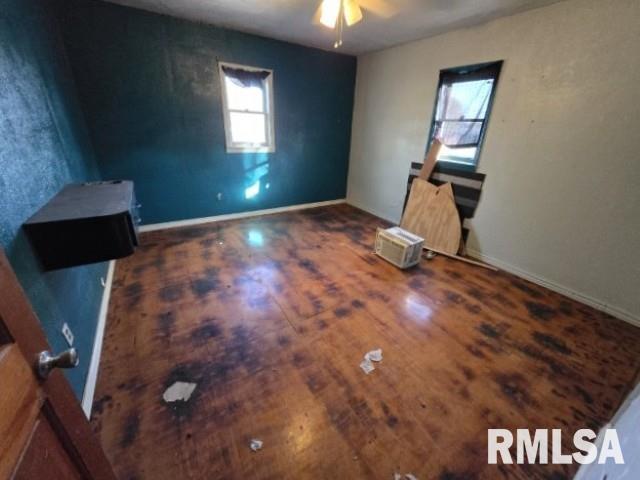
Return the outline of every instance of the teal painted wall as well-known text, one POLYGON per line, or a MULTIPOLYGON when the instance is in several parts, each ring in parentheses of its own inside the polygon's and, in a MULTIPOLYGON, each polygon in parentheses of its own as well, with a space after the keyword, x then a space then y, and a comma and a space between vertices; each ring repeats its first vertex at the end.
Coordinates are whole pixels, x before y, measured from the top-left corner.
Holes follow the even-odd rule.
POLYGON ((66 0, 58 4, 66 45, 101 173, 104 178, 126 178, 134 180, 144 223, 153 223, 335 199, 345 197, 356 67, 356 58, 181 20, 93 0, 66 0), (225 149, 219 77, 216 64, 218 60, 274 69, 276 150, 274 154, 226 154, 225 149), (245 189, 259 179, 261 183, 261 192, 252 199, 245 199, 245 189))
POLYGON ((36 0, 0 0, 0 241, 45 330, 50 343, 56 352, 68 348, 60 332, 63 322, 68 322, 76 337, 75 347, 79 350, 81 362, 76 369, 67 371, 67 376, 78 397, 82 395, 93 345, 99 308, 103 292, 98 278, 106 274, 106 265, 102 264, 43 273, 21 229, 22 223, 43 205, 66 183, 97 178, 98 172, 81 112, 75 94, 75 89, 55 16, 49 9, 49 2, 36 0))

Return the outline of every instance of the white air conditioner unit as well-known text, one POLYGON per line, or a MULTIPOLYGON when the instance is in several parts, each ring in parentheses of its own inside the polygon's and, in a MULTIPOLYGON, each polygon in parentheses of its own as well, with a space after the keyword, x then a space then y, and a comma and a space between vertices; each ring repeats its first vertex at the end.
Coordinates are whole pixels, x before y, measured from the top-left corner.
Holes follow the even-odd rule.
POLYGON ((408 268, 420 262, 424 239, 413 234, 399 227, 393 227, 385 230, 379 228, 377 231, 375 247, 375 253, 384 259, 400 268, 408 268))

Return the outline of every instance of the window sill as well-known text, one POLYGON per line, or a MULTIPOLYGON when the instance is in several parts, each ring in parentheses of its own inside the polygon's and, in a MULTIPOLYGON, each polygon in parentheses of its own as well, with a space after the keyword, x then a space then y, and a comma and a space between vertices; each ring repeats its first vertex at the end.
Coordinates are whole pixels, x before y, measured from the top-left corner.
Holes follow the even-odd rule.
POLYGON ((475 165, 462 163, 443 160, 438 160, 437 164, 448 169, 457 170, 467 172, 476 172, 477 166, 475 165))
POLYGON ((275 147, 226 147, 226 153, 232 154, 253 153, 275 153, 275 147))

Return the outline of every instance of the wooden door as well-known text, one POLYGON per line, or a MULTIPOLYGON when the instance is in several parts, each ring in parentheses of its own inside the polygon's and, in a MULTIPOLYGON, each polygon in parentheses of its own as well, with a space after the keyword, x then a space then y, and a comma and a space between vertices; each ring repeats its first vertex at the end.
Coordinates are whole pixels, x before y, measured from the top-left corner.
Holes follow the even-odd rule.
POLYGON ((50 348, 38 320, 4 254, 0 247, 0 479, 84 479, 115 480, 115 475, 74 394, 61 371, 55 369, 44 381, 36 375, 35 366, 38 353, 50 348))

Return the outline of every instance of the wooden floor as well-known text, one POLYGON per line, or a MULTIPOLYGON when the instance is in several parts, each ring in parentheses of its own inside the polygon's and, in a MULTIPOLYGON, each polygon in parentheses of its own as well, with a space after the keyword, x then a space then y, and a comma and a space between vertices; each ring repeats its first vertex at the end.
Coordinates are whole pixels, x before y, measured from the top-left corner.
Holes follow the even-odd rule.
POLYGON ((597 429, 609 420, 633 384, 640 365, 640 330, 602 313, 505 273, 497 273, 440 257, 404 273, 371 254, 375 230, 383 221, 345 205, 143 234, 139 252, 117 263, 92 423, 121 479, 391 479, 394 472, 412 472, 420 479, 571 478, 576 466, 487 466, 487 428, 563 428, 565 449, 571 446, 573 432, 580 428, 597 429), (189 402, 166 404, 161 395, 175 380, 198 384, 189 402), (375 348, 383 349, 384 359, 368 377, 358 366, 365 352, 375 348), (257 454, 248 449, 251 438, 261 439, 265 446, 257 454))

